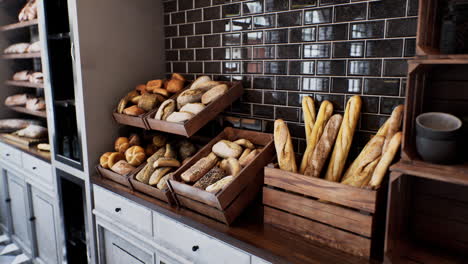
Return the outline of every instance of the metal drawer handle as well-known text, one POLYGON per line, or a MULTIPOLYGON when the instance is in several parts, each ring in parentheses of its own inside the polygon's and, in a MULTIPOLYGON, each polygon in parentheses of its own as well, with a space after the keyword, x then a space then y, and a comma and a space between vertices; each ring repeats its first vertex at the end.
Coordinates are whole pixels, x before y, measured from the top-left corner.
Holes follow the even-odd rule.
POLYGON ((29 218, 29 222, 30 220, 31 222, 36 220, 37 219, 33 216, 29 218))
POLYGON ((121 208, 115 208, 115 212, 117 212, 117 213, 121 211, 121 208))
POLYGON ((6 153, 6 156, 9 157, 10 155, 10 153, 6 153))
POLYGON ((5 202, 10 203, 11 201, 10 197, 9 199, 8 197, 6 200, 5 198, 5 202))
POLYGON ((199 246, 196 245, 192 247, 192 251, 195 252, 199 249, 199 246))
POLYGON ((34 166, 33 168, 32 166, 32 170, 36 170, 38 168, 34 166))

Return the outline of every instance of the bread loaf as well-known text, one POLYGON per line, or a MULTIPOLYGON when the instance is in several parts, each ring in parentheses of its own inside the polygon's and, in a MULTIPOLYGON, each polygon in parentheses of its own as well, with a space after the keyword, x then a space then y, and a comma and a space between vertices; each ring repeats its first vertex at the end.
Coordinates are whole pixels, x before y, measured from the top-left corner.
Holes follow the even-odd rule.
POLYGON ((192 156, 196 153, 197 149, 194 144, 187 140, 182 140, 179 144, 179 148, 178 150, 179 156, 181 160, 184 160, 192 156))
POLYGON ((307 146, 301 163, 300 172, 302 174, 304 174, 307 168, 312 164, 308 164, 312 159, 313 152, 317 143, 321 137, 324 129, 329 119, 333 113, 333 107, 332 103, 327 100, 322 102, 320 107, 316 122, 315 123, 310 137, 310 141, 307 142, 307 146))
POLYGON ((149 185, 150 185, 154 186, 158 184, 161 179, 164 176, 169 173, 172 169, 171 167, 160 167, 162 168, 157 168, 152 174, 149 180, 149 185))
POLYGON ((167 91, 171 93, 176 93, 180 91, 184 88, 184 85, 185 81, 176 79, 172 79, 168 81, 166 87, 167 91))
POLYGON ((101 167, 108 169, 110 168, 108 164, 108 162, 109 156, 113 153, 111 152, 107 152, 103 154, 100 158, 100 163, 101 167))
POLYGON ((131 147, 125 151, 125 157, 127 161, 130 165, 135 166, 135 167, 140 165, 144 162, 146 157, 145 152, 145 150, 140 146, 133 146, 131 147))
POLYGON ((247 148, 245 149, 244 150, 239 158, 239 161, 241 164, 242 165, 247 157, 250 153, 251 151, 252 153, 252 149, 247 148))
POLYGON ((8 96, 5 100, 5 105, 8 106, 23 106, 27 104, 28 99, 33 98, 29 95, 27 94, 15 94, 17 95, 8 96))
POLYGON ((155 116, 155 119, 160 120, 166 120, 168 116, 174 112, 176 103, 175 102, 173 99, 169 99, 165 101, 160 105, 158 110, 155 116))
POLYGON ((115 165, 114 164, 121 160, 125 160, 125 155, 119 152, 114 152, 108 156, 108 167, 111 168, 115 165))
POLYGON ((208 91, 213 88, 221 84, 220 82, 214 81, 208 81, 203 83, 202 83, 196 87, 198 88, 196 89, 200 89, 204 91, 204 92, 208 91))
POLYGON ((402 132, 397 132, 392 138, 385 152, 383 152, 382 156, 373 173, 369 184, 371 188, 376 189, 379 187, 388 170, 388 169, 396 154, 400 146, 402 137, 402 132))
POLYGON ((48 129, 39 125, 31 124, 25 128, 14 132, 15 133, 13 134, 21 137, 25 137, 33 139, 41 139, 47 137, 48 133, 48 129))
POLYGON ((139 116, 145 113, 146 113, 146 111, 142 109, 135 105, 128 107, 123 110, 123 114, 129 115, 132 116, 139 116))
POLYGON ((221 140, 214 145, 213 144, 212 150, 218 157, 225 158, 237 158, 241 155, 243 150, 242 147, 235 143, 227 140, 221 140))
POLYGON ((297 172, 297 167, 295 159, 295 155, 288 127, 284 121, 279 119, 274 122, 274 140, 277 157, 280 169, 287 171, 293 172, 297 172))
POLYGON ((141 94, 147 93, 146 88, 146 84, 140 84, 136 86, 135 89, 137 91, 141 94))
POLYGON ((353 139, 354 133, 356 129, 360 115, 361 108, 362 104, 362 99, 358 96, 353 96, 348 101, 342 123, 335 145, 330 161, 326 175, 325 179, 330 181, 339 182, 343 175, 344 169, 351 146, 353 139))
POLYGON ((183 81, 185 82, 186 81, 185 77, 178 73, 174 73, 171 75, 171 79, 173 79, 183 81))
POLYGON ((387 131, 385 135, 385 141, 383 149, 383 151, 381 152, 385 153, 393 137, 400 129, 403 118, 404 107, 403 105, 399 105, 393 109, 391 116, 388 121, 389 122, 387 131))
POLYGON ((133 134, 130 135, 128 141, 129 141, 129 145, 132 146, 140 146, 141 144, 141 140, 138 134, 133 133, 133 134))
POLYGON ((200 102, 203 95, 204 91, 200 89, 190 89, 181 93, 177 98, 177 103, 178 109, 180 109, 185 105, 189 103, 193 103, 200 102))
POLYGON ((148 93, 142 95, 141 98, 138 103, 138 107, 146 111, 149 111, 155 108, 159 103, 163 101, 162 97, 161 96, 157 94, 152 94, 148 93))
POLYGON ((229 176, 225 177, 213 184, 207 187, 205 190, 212 193, 216 193, 221 190, 228 186, 234 179, 234 177, 232 176, 229 176))
POLYGON ((155 168, 164 167, 176 167, 176 168, 181 166, 180 162, 174 158, 170 158, 162 157, 153 163, 153 167, 155 168))
POLYGON ((34 72, 29 75, 28 81, 32 83, 43 83, 44 81, 44 77, 42 72, 34 72))
POLYGON ((190 89, 197 89, 202 83, 206 82, 211 81, 211 78, 208 76, 202 76, 200 77, 199 77, 194 81, 190 87, 190 89))
POLYGON ((161 88, 163 87, 163 80, 157 79, 159 80, 154 80, 148 81, 146 85, 146 89, 147 91, 152 93, 154 89, 161 88))
POLYGON ((43 151, 51 152, 49 151, 51 151, 51 147, 50 144, 46 143, 42 143, 37 145, 38 150, 43 151))
POLYGON ((167 182, 168 178, 169 180, 170 178, 173 174, 174 173, 169 173, 165 175, 159 180, 159 182, 157 184, 157 188, 160 190, 164 190, 168 187, 167 182))
POLYGON ((204 105, 201 103, 189 103, 185 105, 179 110, 182 112, 188 112, 194 114, 192 115, 196 115, 205 109, 205 105, 204 105))
POLYGON ((124 160, 120 160, 111 167, 111 170, 121 175, 126 175, 132 172, 135 168, 124 160))
POLYGON ((12 78, 15 81, 29 81, 29 75, 33 72, 26 70, 22 71, 20 71, 15 73, 12 78))
POLYGON ((239 139, 233 142, 245 148, 251 149, 255 149, 255 145, 250 141, 246 139, 239 139))
POLYGON ((132 103, 136 105, 138 105, 140 98, 141 100, 141 95, 134 97, 130 100, 131 102, 132 103))
POLYGON ((158 133, 153 134, 152 143, 158 147, 162 147, 166 145, 167 139, 167 138, 164 134, 158 133))
POLYGON ((343 119, 341 115, 335 114, 328 121, 323 134, 317 144, 311 157, 311 161, 308 162, 310 165, 306 170, 304 174, 308 176, 316 177, 320 177, 321 172, 326 161, 331 151, 334 144, 340 127, 343 119))
POLYGON ((253 161, 260 152, 259 150, 255 149, 249 153, 244 159, 240 160, 240 165, 243 167, 247 166, 249 163, 253 161))
POLYGON ((179 123, 183 123, 191 119, 194 115, 194 114, 187 112, 174 112, 168 116, 166 120, 166 121, 171 122, 179 123))
POLYGON ((165 147, 162 147, 151 156, 147 159, 147 163, 145 167, 136 175, 136 179, 141 182, 148 184, 151 176, 156 169, 153 167, 153 163, 163 156, 166 150, 165 147))
POLYGON ((26 109, 33 111, 42 111, 46 109, 45 101, 44 98, 31 98, 27 100, 26 105, 25 104, 26 109))
POLYGON ((222 84, 214 87, 209 90, 202 95, 201 102, 205 105, 207 105, 216 100, 225 94, 228 90, 228 86, 226 84, 222 84))
POLYGON ((212 169, 196 182, 193 186, 193 187, 198 188, 204 190, 209 186, 215 183, 225 177, 225 173, 222 169, 217 167, 213 167, 212 169))
POLYGON ((310 96, 305 96, 302 101, 302 105, 304 122, 306 134, 306 142, 310 142, 311 136, 316 119, 316 113, 314 101, 310 96))
POLYGON ((220 166, 227 174, 236 177, 234 176, 238 176, 242 169, 242 168, 238 160, 234 158, 228 158, 224 160, 223 161, 220 166))
POLYGON ((124 97, 119 101, 119 103, 117 107, 117 112, 120 114, 124 113, 125 110, 129 102, 135 97, 139 96, 140 94, 135 90, 134 90, 130 92, 124 97))
POLYGON ((213 153, 210 153, 209 155, 199 160, 186 171, 181 174, 181 178, 186 182, 195 182, 198 180, 214 167, 218 160, 217 156, 213 153))

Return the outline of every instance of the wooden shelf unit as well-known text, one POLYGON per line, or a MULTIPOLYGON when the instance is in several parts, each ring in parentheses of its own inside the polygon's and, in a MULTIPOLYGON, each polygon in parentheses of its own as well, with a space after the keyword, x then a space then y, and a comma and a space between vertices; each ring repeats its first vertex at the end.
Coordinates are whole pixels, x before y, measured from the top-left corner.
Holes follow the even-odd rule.
POLYGON ((34 19, 34 20, 27 21, 14 23, 12 24, 1 26, 0 27, 0 31, 4 31, 3 32, 12 30, 24 28, 32 26, 36 26, 38 23, 38 19, 34 19))
POLYGON ((3 59, 28 59, 41 58, 41 53, 39 52, 37 53, 32 53, 14 54, 4 54, 0 57, 3 59))
POLYGON ((11 86, 24 87, 40 89, 42 89, 44 88, 44 84, 42 83, 33 83, 26 81, 21 81, 7 80, 6 82, 5 80, 5 85, 11 86))
POLYGON ((15 106, 11 106, 10 109, 20 113, 22 113, 34 116, 43 118, 47 118, 47 114, 46 111, 34 111, 24 108, 26 107, 15 106))
POLYGON ((403 160, 398 163, 392 166, 392 171, 400 172, 400 173, 438 181, 468 186, 468 163, 457 165, 444 165, 434 164, 418 160, 408 161, 403 160))

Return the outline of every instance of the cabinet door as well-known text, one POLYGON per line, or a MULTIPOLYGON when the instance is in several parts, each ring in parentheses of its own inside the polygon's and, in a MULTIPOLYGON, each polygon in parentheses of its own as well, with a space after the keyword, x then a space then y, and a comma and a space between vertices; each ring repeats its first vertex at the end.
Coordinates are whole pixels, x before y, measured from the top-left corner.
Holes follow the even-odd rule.
POLYGON ((11 200, 10 205, 11 210, 12 228, 12 233, 22 242, 25 247, 30 248, 29 229, 29 217, 27 211, 27 204, 26 187, 25 182, 20 179, 11 172, 7 170, 8 190, 9 196, 11 200))
POLYGON ((37 249, 37 257, 45 263, 58 263, 55 218, 55 210, 51 198, 34 188, 32 188, 31 191, 32 205, 33 215, 35 219, 34 223, 37 249))
POLYGON ((180 263, 176 261, 171 259, 171 258, 165 256, 160 254, 158 254, 158 256, 157 263, 155 264, 178 264, 180 263))
POLYGON ((101 254, 101 258, 102 264, 153 264, 154 262, 153 254, 147 253, 131 243, 116 235, 110 231, 106 229, 101 227, 100 232, 101 232, 101 236, 99 248, 102 250, 101 254))
POLYGON ((6 231, 8 231, 8 214, 7 203, 8 199, 7 186, 5 175, 5 173, 0 164, 0 226, 6 231))

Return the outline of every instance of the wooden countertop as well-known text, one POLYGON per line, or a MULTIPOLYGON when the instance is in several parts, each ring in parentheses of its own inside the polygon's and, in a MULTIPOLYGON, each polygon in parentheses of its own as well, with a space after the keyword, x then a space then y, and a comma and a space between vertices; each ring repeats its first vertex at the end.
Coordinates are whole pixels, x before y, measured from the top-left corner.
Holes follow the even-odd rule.
POLYGON ((351 263, 377 263, 373 261, 348 254, 305 239, 293 234, 263 223, 263 209, 260 198, 242 213, 243 214, 229 227, 191 211, 172 207, 158 200, 137 192, 135 192, 126 187, 98 176, 91 177, 93 183, 109 190, 150 209, 165 215, 236 247, 273 263, 298 263, 302 264, 321 263, 338 263, 342 264, 351 263))
POLYGON ((16 142, 3 138, 0 137, 0 142, 4 143, 10 146, 19 150, 27 153, 46 162, 50 163, 51 161, 51 156, 50 152, 47 152, 39 150, 36 145, 30 147, 16 143, 16 142))

